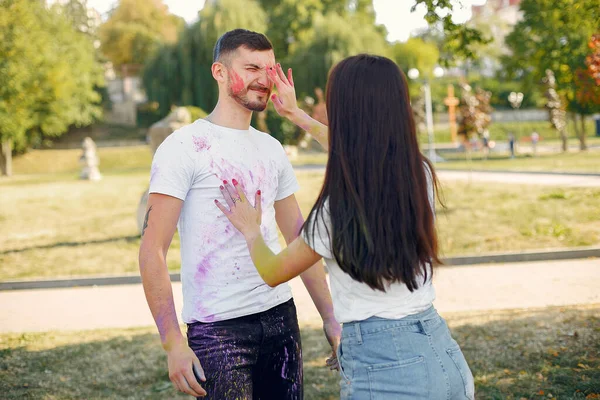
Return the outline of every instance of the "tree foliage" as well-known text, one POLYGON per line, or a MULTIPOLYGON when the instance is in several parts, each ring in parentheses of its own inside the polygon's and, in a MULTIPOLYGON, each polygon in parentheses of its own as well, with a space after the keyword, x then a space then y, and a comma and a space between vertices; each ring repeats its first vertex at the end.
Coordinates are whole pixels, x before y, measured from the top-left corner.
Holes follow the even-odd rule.
POLYGON ((201 12, 199 21, 183 30, 180 35, 177 43, 163 46, 146 64, 143 73, 143 82, 149 100, 159 103, 160 114, 167 115, 172 105, 194 105, 206 110, 212 109, 216 103, 218 94, 217 87, 211 74, 212 56, 214 45, 219 36, 228 31, 237 28, 242 28, 261 32, 266 26, 266 15, 258 3, 253 0, 221 0, 208 3, 201 12))
POLYGON ((405 42, 394 43, 391 51, 395 62, 399 65, 402 70, 406 72, 412 68, 418 69, 421 75, 425 77, 431 77, 434 69, 439 60, 439 50, 435 44, 426 42, 420 38, 415 37, 409 39, 405 42))
POLYGON ((12 142, 16 150, 23 150, 28 146, 41 143, 48 138, 60 136, 72 125, 89 125, 102 114, 98 104, 100 97, 94 88, 103 84, 103 72, 96 60, 93 44, 89 37, 75 30, 71 22, 58 5, 48 9, 38 0, 2 0, 0 10, 0 91, 0 140, 12 142))
POLYGON ((585 61, 589 53, 588 42, 600 25, 600 10, 597 0, 523 0, 520 7, 523 13, 523 18, 506 40, 512 52, 512 56, 505 59, 506 67, 517 75, 532 75, 536 83, 541 81, 547 69, 553 71, 556 79, 556 89, 559 95, 565 99, 569 111, 585 114, 589 114, 598 110, 598 105, 581 102, 577 95, 581 88, 582 81, 578 77, 579 71, 586 68, 585 61))
POLYGON ((464 24, 455 24, 452 20, 452 14, 453 6, 451 0, 414 0, 415 4, 412 8, 412 12, 420 5, 424 5, 427 11, 425 17, 426 20, 430 26, 440 26, 443 33, 443 38, 441 56, 442 54, 441 62, 448 65, 457 59, 472 59, 476 58, 476 50, 478 45, 489 43, 490 39, 484 36, 479 30, 464 24))
POLYGON ((112 12, 107 21, 100 26, 99 35, 102 44, 101 51, 113 64, 117 69, 126 64, 144 64, 163 43, 173 43, 177 40, 178 32, 185 24, 183 19, 170 13, 162 0, 120 0, 118 5, 112 12))

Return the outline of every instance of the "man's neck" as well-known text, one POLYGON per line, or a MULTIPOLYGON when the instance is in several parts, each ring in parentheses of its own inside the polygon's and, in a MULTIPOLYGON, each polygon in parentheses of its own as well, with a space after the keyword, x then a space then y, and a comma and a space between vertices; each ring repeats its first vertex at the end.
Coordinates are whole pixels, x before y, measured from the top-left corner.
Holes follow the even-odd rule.
POLYGON ((230 99, 225 100, 219 99, 218 103, 210 114, 205 118, 210 122, 217 125, 233 129, 242 130, 248 130, 249 128, 252 116, 252 112, 230 99))

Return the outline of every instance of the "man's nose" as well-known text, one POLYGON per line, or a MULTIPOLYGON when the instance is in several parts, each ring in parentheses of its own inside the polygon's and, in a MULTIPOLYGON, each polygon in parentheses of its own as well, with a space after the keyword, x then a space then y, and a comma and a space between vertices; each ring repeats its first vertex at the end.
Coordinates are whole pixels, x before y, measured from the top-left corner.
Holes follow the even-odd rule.
POLYGON ((271 82, 267 74, 267 67, 261 71, 258 81, 259 84, 266 87, 270 87, 271 86, 271 82))

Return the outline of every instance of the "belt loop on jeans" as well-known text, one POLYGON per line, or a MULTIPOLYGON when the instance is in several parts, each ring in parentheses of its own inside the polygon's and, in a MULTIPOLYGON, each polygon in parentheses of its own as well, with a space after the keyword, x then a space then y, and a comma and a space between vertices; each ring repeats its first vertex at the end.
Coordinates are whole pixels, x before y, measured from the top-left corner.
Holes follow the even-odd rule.
POLYGON ((356 335, 356 339, 359 345, 363 343, 362 338, 361 330, 361 326, 360 322, 355 322, 354 325, 356 335))
POLYGON ((420 329, 420 332, 426 335, 429 335, 428 329, 427 325, 423 323, 423 320, 419 319, 418 321, 418 325, 420 329))

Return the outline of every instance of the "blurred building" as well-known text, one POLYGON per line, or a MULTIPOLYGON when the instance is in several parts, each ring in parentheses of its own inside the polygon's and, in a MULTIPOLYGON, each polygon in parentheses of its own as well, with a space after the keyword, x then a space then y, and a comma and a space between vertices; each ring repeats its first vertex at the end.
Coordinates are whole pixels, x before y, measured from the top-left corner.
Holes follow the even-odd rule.
POLYGON ((488 45, 488 50, 485 54, 481 54, 480 67, 481 73, 487 76, 491 76, 502 67, 499 62, 499 57, 509 53, 505 43, 506 36, 512 31, 514 27, 523 17, 520 7, 521 0, 487 0, 486 4, 479 6, 472 6, 472 16, 469 25, 476 27, 482 31, 486 36, 492 38, 493 42, 488 45))
POLYGON ((488 0, 484 5, 476 6, 472 6, 472 18, 490 17, 490 16, 494 15, 511 25, 515 25, 522 17, 519 8, 521 0, 488 0))

